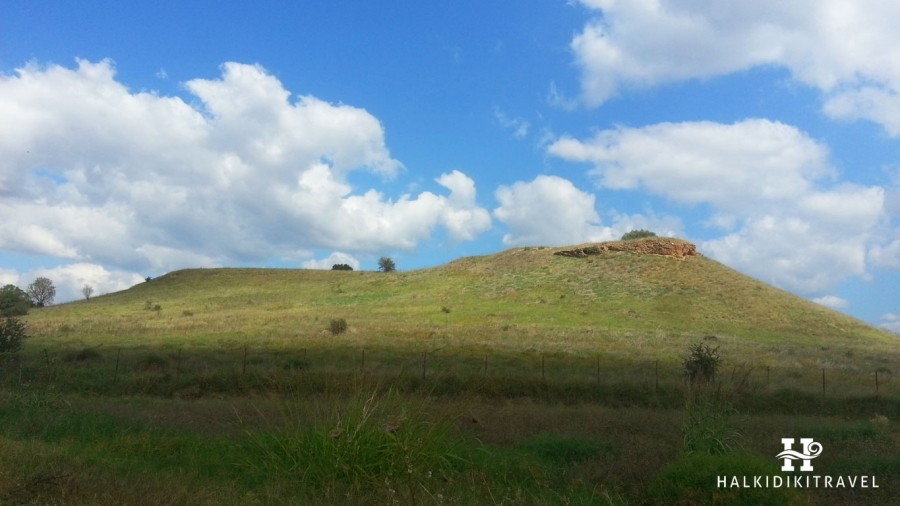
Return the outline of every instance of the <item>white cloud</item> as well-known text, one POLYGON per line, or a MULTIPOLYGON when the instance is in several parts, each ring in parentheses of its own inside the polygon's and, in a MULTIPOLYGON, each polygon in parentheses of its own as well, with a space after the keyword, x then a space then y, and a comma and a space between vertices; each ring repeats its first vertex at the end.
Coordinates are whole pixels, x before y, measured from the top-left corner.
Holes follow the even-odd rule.
POLYGON ((38 277, 45 277, 50 279, 56 289, 55 303, 66 302, 83 298, 82 287, 89 285, 94 289, 93 296, 97 296, 127 289, 146 280, 136 273, 117 270, 110 271, 99 265, 81 262, 50 268, 40 268, 25 272, 20 272, 13 270, 0 270, 0 285, 13 284, 24 290, 38 277))
POLYGON ((878 266, 887 268, 900 269, 900 238, 885 245, 876 245, 871 248, 869 252, 869 258, 872 263, 878 266))
POLYGON ((613 239, 614 235, 610 228, 601 226, 600 217, 595 208, 595 196, 578 189, 568 180, 555 176, 540 175, 531 182, 518 182, 510 186, 501 186, 495 193, 500 206, 493 211, 494 217, 504 224, 510 232, 503 236, 504 245, 560 245, 613 239))
POLYGON ((900 315, 892 313, 888 313, 881 317, 882 322, 880 326, 881 327, 890 331, 900 334, 900 315))
POLYGON ((900 43, 895 21, 900 17, 900 3, 877 0, 804 0, 789 2, 765 0, 727 4, 713 0, 640 0, 636 1, 582 0, 582 4, 598 12, 573 39, 571 45, 582 74, 582 99, 588 105, 597 106, 617 95, 622 89, 650 87, 665 83, 723 75, 761 66, 778 66, 788 69, 796 80, 821 90, 824 94, 826 113, 836 117, 863 118, 879 123, 893 136, 900 135, 900 65, 893 51, 900 43))
POLYGON ((511 131, 514 138, 519 140, 524 139, 528 135, 530 127, 530 123, 522 118, 516 117, 510 117, 498 108, 494 107, 494 115, 495 119, 500 126, 511 131))
POLYGON ((353 256, 345 253, 336 251, 331 253, 326 257, 322 259, 313 259, 301 262, 301 267, 305 269, 330 270, 335 264, 346 264, 350 266, 355 270, 359 270, 360 266, 360 262, 353 256))
POLYGON ((0 214, 15 217, 0 222, 0 248, 119 267, 132 271, 155 270, 291 257, 297 250, 326 248, 354 253, 413 248, 442 225, 454 240, 470 240, 490 227, 490 214, 476 203, 474 182, 459 170, 443 175, 436 181, 450 193, 441 196, 430 192, 391 198, 372 188, 354 189, 345 178, 350 171, 366 170, 387 178, 396 176, 403 166, 389 155, 381 122, 363 109, 304 96, 293 100, 280 81, 258 66, 226 62, 218 79, 194 79, 184 84, 193 97, 191 102, 150 92, 133 92, 116 80, 113 63, 79 60, 76 69, 29 64, 12 75, 0 76, 0 214))
POLYGON ((604 130, 585 142, 565 136, 549 146, 548 152, 566 160, 592 163, 592 173, 604 188, 643 190, 680 203, 708 206, 711 215, 706 223, 723 229, 727 234, 698 245, 708 254, 724 263, 772 283, 808 293, 821 293, 848 276, 866 274, 866 252, 885 216, 883 188, 836 183, 837 171, 828 164, 827 150, 802 132, 790 126, 765 120, 748 120, 730 125, 709 122, 687 123, 667 123, 635 129, 604 130))
POLYGON ((848 301, 840 297, 832 295, 825 295, 825 296, 814 298, 812 301, 829 308, 838 310, 845 309, 850 306, 848 301))

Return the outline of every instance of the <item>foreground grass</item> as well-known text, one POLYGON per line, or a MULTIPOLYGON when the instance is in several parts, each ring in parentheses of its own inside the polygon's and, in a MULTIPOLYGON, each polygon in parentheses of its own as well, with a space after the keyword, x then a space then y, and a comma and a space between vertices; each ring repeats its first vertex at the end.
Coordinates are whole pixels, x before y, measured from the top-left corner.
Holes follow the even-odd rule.
MULTIPOLYGON (((556 403, 524 398, 499 402, 474 396, 440 397, 427 392, 403 393, 357 379, 317 395, 299 394, 183 400, 148 397, 102 397, 55 393, 48 389, 19 388, 4 392, 0 417, 0 502, 16 504, 635 504, 671 502, 666 488, 682 466, 694 475, 711 470, 691 459, 685 460, 681 437, 685 414, 680 407, 607 406, 594 402, 556 403)), ((896 413, 859 416, 849 408, 834 414, 737 413, 732 426, 740 434, 739 466, 751 461, 777 472, 773 455, 779 451, 781 435, 803 434, 823 442, 828 451, 815 465, 832 473, 877 474, 880 490, 818 490, 787 494, 789 504, 892 504, 900 478, 900 431, 896 413)), ((712 472, 726 468, 723 459, 712 460, 712 472)), ((704 498, 689 491, 703 505, 704 498)))

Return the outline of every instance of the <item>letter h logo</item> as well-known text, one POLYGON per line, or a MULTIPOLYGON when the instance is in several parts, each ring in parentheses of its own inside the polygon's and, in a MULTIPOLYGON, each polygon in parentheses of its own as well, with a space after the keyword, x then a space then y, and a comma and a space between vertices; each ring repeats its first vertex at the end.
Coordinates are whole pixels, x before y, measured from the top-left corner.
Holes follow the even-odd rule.
POLYGON ((792 449, 795 439, 791 438, 781 438, 784 450, 775 457, 783 460, 782 471, 790 472, 795 471, 792 460, 802 460, 803 462, 800 471, 805 472, 809 472, 813 471, 811 460, 819 456, 822 452, 822 445, 810 438, 801 438, 802 450, 800 453, 792 449))

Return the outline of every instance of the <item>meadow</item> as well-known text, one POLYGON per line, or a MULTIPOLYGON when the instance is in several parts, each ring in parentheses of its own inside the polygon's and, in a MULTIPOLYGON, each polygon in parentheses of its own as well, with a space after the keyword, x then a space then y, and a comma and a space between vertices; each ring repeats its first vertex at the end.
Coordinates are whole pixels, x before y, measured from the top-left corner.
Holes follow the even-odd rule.
POLYGON ((465 258, 434 269, 395 273, 249 269, 199 269, 174 272, 122 292, 35 310, 25 318, 31 336, 17 357, 5 357, 0 372, 0 504, 669 504, 681 500, 696 504, 892 504, 900 484, 900 390, 898 337, 736 273, 702 256, 683 259, 615 252, 580 259, 554 256, 554 248, 520 248, 489 256, 465 258), (824 473, 877 475, 879 489, 830 489, 729 492, 715 489, 715 476, 728 470, 778 473, 782 437, 813 437, 827 449, 815 464, 824 473), (715 382, 691 385, 684 378, 684 361, 696 343, 716 348, 723 358, 715 382))

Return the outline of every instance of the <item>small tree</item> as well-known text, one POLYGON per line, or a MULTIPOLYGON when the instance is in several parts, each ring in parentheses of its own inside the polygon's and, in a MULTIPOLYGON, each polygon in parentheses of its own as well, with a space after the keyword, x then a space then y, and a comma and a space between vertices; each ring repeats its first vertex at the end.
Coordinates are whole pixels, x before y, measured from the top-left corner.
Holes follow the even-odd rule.
POLYGON ((381 257, 378 262, 379 270, 386 273, 393 272, 397 269, 394 261, 388 257, 381 257))
POLYGON ((25 324, 16 318, 6 317, 0 327, 0 354, 14 354, 20 350, 23 342, 27 337, 25 324))
POLYGON ((0 288, 0 316, 4 317, 21 316, 25 316, 32 305, 31 299, 25 291, 12 284, 8 284, 0 288))
POLYGON ((648 230, 640 229, 636 229, 638 230, 633 230, 626 233, 622 236, 621 240, 630 240, 658 236, 653 232, 648 230))
POLYGON ((90 285, 86 284, 82 287, 81 291, 85 298, 85 300, 89 300, 91 296, 94 292, 94 288, 90 285))
POLYGON ((341 271, 353 271, 353 267, 348 264, 334 264, 332 268, 332 270, 341 271))
POLYGON ((56 290, 51 280, 45 277, 38 277, 34 282, 30 284, 27 290, 28 295, 30 296, 35 306, 42 307, 52 304, 56 294, 56 290))

